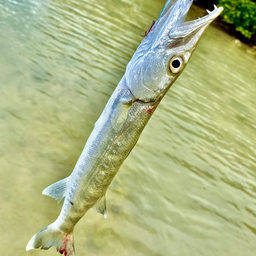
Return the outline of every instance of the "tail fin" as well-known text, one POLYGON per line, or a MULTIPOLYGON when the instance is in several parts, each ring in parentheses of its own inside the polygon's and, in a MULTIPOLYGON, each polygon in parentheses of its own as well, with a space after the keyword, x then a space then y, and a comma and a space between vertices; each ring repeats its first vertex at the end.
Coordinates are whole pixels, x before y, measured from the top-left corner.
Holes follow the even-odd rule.
POLYGON ((41 249, 48 249, 53 246, 56 246, 58 251, 66 256, 75 256, 75 252, 73 238, 73 232, 69 233, 68 234, 64 233, 57 228, 55 226, 53 222, 51 225, 50 225, 33 236, 29 242, 26 247, 26 251, 38 248, 41 249))

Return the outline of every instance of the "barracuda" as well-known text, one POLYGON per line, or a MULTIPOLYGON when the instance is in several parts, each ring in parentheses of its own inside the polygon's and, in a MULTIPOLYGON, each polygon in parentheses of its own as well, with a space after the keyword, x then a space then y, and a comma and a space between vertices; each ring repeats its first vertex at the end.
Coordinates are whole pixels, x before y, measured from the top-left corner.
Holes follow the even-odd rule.
POLYGON ((128 64, 124 75, 108 102, 96 124, 73 171, 70 176, 46 188, 42 193, 54 198, 59 202, 65 197, 61 212, 57 220, 32 237, 25 250, 38 248, 45 249, 55 246, 60 253, 69 256, 75 256, 73 237, 73 231, 76 224, 90 208, 95 207, 95 209, 106 217, 106 201, 105 196, 107 189, 123 162, 127 157, 137 142, 144 128, 163 97, 183 70, 195 49, 198 42, 205 30, 214 19, 222 12, 223 8, 214 7, 212 12, 208 11, 208 15, 200 19, 188 22, 184 22, 193 0, 167 0, 158 20, 152 26, 128 64))

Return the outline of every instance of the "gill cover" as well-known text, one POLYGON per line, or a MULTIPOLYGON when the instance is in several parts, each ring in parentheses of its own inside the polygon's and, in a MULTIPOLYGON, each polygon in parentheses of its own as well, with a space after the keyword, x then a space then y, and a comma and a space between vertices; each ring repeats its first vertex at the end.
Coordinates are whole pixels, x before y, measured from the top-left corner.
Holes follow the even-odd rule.
POLYGON ((146 102, 156 101, 161 96, 166 93, 169 88, 181 73, 188 62, 198 43, 203 33, 210 23, 222 12, 223 8, 216 8, 203 18, 188 22, 184 22, 193 0, 168 0, 165 5, 157 21, 148 34, 143 40, 130 61, 127 66, 125 77, 126 84, 135 98, 141 101, 146 102), (173 62, 174 57, 176 61, 173 62))

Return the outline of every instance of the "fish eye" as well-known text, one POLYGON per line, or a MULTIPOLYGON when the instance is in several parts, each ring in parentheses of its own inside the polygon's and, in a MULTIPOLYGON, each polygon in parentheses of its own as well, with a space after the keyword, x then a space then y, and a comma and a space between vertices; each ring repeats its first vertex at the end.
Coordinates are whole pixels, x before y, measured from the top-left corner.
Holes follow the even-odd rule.
POLYGON ((173 57, 170 61, 169 68, 170 66, 170 71, 175 74, 178 73, 179 73, 183 66, 183 62, 184 62, 182 57, 178 56, 173 57))

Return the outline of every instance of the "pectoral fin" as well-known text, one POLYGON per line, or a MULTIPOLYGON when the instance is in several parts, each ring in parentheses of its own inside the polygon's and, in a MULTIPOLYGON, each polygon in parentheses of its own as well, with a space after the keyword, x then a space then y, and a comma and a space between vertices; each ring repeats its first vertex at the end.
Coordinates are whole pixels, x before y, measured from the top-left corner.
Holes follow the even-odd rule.
POLYGON ((107 218, 106 205, 106 196, 104 195, 95 205, 92 209, 92 211, 95 211, 99 213, 103 214, 104 218, 107 218))
POLYGON ((62 200, 65 195, 65 193, 67 185, 68 177, 66 178, 61 180, 49 186, 45 189, 43 190, 42 194, 49 196, 55 199, 58 203, 62 200))

